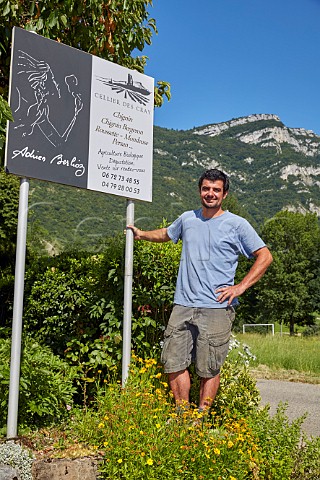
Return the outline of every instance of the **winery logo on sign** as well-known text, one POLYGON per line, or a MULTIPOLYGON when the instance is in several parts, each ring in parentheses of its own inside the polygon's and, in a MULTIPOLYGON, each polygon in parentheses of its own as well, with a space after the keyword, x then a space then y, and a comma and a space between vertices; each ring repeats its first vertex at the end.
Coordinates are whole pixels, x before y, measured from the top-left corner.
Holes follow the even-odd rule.
POLYGON ((97 80, 110 87, 114 91, 119 94, 124 92, 124 98, 127 99, 129 98, 135 102, 145 105, 149 102, 150 98, 146 98, 152 93, 139 81, 134 81, 132 75, 128 73, 128 77, 126 81, 120 80, 115 80, 103 77, 96 76, 97 80))

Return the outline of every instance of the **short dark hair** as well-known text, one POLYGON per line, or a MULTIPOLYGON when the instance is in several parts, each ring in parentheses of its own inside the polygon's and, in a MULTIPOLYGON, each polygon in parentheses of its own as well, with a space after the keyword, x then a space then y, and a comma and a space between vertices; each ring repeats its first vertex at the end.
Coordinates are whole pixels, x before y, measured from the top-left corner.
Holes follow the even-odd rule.
POLYGON ((202 175, 200 176, 198 184, 199 188, 199 190, 201 190, 202 184, 205 179, 212 181, 221 180, 223 181, 223 190, 224 192, 228 192, 230 184, 229 183, 229 179, 227 175, 223 172, 221 170, 215 169, 210 169, 205 171, 204 171, 202 175))

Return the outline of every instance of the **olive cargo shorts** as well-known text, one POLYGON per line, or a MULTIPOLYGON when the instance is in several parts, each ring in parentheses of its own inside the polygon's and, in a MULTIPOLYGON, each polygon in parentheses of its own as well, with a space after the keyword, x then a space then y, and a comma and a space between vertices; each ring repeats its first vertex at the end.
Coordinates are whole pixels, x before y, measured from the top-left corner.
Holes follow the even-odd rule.
POLYGON ((228 351, 232 325, 235 318, 235 312, 232 306, 225 308, 198 308, 186 307, 179 305, 174 305, 167 327, 164 334, 164 340, 161 358, 164 368, 165 373, 174 373, 188 368, 192 362, 195 363, 197 373, 200 377, 207 378, 211 378, 217 375, 227 355, 228 351))

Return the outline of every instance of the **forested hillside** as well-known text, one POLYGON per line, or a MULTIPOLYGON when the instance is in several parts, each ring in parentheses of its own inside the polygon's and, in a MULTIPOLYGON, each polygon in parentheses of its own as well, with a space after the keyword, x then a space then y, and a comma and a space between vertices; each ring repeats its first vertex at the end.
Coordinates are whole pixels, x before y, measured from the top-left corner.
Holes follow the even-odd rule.
MULTIPOLYGON (((237 199, 237 206, 233 198, 225 207, 246 215, 253 223, 260 224, 282 209, 316 212, 320 216, 320 156, 319 151, 320 137, 307 130, 287 128, 275 115, 261 115, 232 120, 226 123, 205 126, 186 131, 170 130, 158 127, 154 127, 153 202, 136 202, 135 212, 136 222, 141 228, 153 228, 158 226, 164 218, 170 222, 184 210, 198 207, 197 179, 205 168, 218 167, 229 173, 231 180, 231 192, 237 199)), ((108 235, 120 232, 125 228, 126 204, 125 198, 32 180, 30 191, 30 239, 45 239, 48 251, 55 252, 77 245, 97 248, 96 244, 108 235)))

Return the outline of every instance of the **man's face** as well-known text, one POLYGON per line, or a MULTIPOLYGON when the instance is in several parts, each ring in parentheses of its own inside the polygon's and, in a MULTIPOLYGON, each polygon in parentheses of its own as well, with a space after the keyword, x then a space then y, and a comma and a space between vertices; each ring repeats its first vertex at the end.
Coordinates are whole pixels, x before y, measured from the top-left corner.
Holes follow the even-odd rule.
POLYGON ((200 191, 200 196, 202 205, 206 208, 211 209, 211 208, 218 209, 220 208, 223 200, 227 195, 227 192, 223 192, 223 180, 217 180, 213 181, 206 179, 204 179, 201 186, 200 191))

